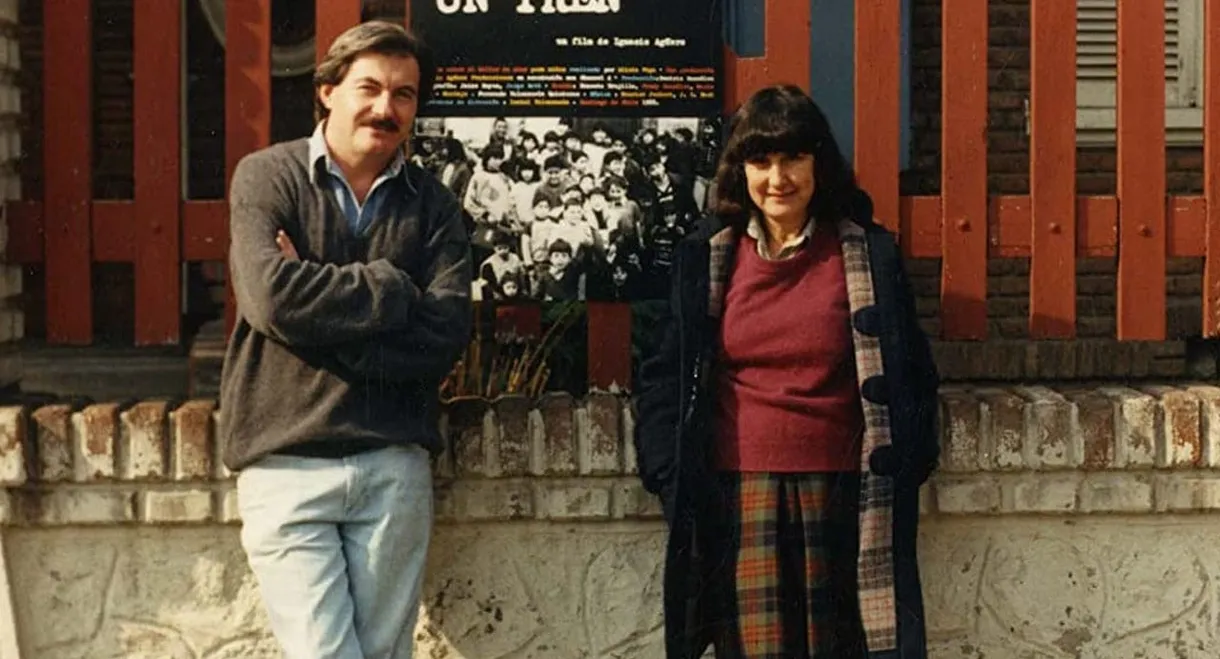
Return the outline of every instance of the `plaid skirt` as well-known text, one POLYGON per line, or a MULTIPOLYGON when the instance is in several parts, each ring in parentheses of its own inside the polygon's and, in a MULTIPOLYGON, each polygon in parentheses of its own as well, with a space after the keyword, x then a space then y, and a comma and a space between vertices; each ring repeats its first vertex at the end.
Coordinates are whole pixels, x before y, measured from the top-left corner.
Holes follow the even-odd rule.
POLYGON ((718 475, 718 492, 704 503, 709 506, 698 542, 706 567, 701 636, 711 640, 718 659, 863 658, 866 651, 858 603, 857 580, 859 474, 851 473, 725 473, 718 475))

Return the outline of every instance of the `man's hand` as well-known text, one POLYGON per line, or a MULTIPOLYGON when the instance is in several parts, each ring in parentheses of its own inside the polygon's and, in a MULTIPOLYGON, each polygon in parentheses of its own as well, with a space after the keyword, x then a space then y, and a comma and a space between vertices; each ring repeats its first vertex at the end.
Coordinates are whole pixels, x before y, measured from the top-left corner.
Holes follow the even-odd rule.
POLYGON ((282 230, 277 230, 276 243, 283 255, 290 260, 300 260, 298 253, 286 233, 282 230))

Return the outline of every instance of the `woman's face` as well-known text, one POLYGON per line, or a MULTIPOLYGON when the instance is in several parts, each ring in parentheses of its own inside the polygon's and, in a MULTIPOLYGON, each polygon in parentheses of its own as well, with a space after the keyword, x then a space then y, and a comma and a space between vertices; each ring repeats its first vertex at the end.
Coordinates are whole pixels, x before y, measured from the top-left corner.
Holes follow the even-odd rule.
POLYGON ((752 201, 768 219, 777 220, 804 221, 809 203, 815 190, 814 160, 811 154, 794 154, 772 153, 746 161, 744 168, 747 190, 752 201))

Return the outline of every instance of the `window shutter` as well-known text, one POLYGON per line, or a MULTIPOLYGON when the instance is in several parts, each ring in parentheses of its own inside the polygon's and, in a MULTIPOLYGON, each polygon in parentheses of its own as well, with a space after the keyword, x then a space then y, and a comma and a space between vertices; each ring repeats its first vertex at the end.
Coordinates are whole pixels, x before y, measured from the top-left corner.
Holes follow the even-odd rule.
MULTIPOLYGON (((1114 108, 1116 103, 1117 63, 1117 0, 1077 0, 1077 84, 1078 106, 1082 108, 1114 108)), ((1166 105, 1171 108, 1195 106, 1200 97, 1201 61, 1200 24, 1202 19, 1201 0, 1164 0, 1166 11, 1165 69, 1166 105)))

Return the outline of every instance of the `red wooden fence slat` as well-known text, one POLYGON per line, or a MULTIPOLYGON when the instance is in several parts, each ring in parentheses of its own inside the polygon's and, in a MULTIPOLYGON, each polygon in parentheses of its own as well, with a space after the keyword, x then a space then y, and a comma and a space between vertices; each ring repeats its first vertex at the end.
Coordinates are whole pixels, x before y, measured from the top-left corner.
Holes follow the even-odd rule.
POLYGON ((1206 202, 1203 196, 1174 196, 1168 198, 1166 210, 1168 249, 1168 256, 1176 258, 1183 257, 1203 257, 1206 253, 1207 229, 1206 224, 1206 202))
POLYGON ((1206 201, 1206 259, 1204 273, 1204 296, 1203 335, 1210 337, 1220 336, 1220 8, 1215 0, 1205 3, 1204 14, 1204 153, 1204 177, 1203 190, 1206 201))
POLYGON ((942 336, 947 339, 984 339, 987 331, 986 294, 988 208, 986 146, 988 10, 986 1, 969 0, 943 3, 942 8, 942 232, 943 258, 941 288, 942 336))
POLYGON ((901 35, 901 0, 869 0, 855 2, 854 105, 854 165, 860 184, 870 195, 874 204, 874 215, 891 231, 898 232, 900 219, 898 174, 899 170, 899 129, 900 121, 899 98, 899 74, 901 35))
POLYGON ((404 0, 404 25, 410 28, 411 26, 411 5, 416 0, 404 0))
MULTIPOLYGON (((268 145, 270 141, 271 109, 270 79, 271 13, 270 0, 245 0, 241 2, 228 3, 226 13, 225 82, 226 103, 225 110, 225 135, 226 182, 230 179, 238 161, 248 153, 268 145)), ((231 329, 235 321, 236 313, 231 276, 226 278, 228 292, 226 298, 226 327, 231 329)))
POLYGON ((941 225, 942 221, 941 198, 937 196, 905 196, 900 198, 900 217, 901 245, 906 256, 914 258, 941 258, 941 225))
POLYGON ((610 391, 630 391, 632 381, 631 338, 631 308, 628 304, 608 302, 587 302, 588 335, 587 354, 588 383, 591 390, 610 391))
POLYGON ((1114 257, 1117 252, 1118 230, 1118 202, 1115 196, 1088 196, 1077 198, 1077 254, 1082 257, 1114 257))
POLYGON ((1031 245, 1029 330, 1031 338, 1072 338, 1075 334, 1076 308, 1075 213, 1076 3, 1059 0, 1033 0, 1031 7, 1031 41, 1030 230, 1031 245))
POLYGON ((133 158, 135 242, 138 246, 135 265, 135 321, 134 336, 136 345, 175 345, 180 338, 181 278, 180 213, 181 181, 181 138, 180 133, 181 93, 182 3, 162 0, 136 0, 133 10, 134 26, 133 158))
MULTIPOLYGON (((136 263, 139 251, 147 249, 137 243, 137 236, 141 228, 136 221, 135 203, 127 200, 96 200, 92 203, 91 215, 94 262, 136 263)), ((179 262, 175 255, 174 263, 173 280, 177 282, 179 262)), ((176 315, 178 307, 173 307, 176 315)))
POLYGON ((1165 198, 1166 191, 1164 44, 1165 10, 1163 3, 1143 0, 1119 0, 1118 5, 1117 165, 1119 212, 1119 253, 1117 283, 1117 338, 1132 340, 1159 340, 1165 338, 1166 326, 1165 268, 1166 264, 1165 198))
POLYGON ((991 196, 989 203, 988 239, 989 247, 989 256, 1004 258, 1026 258, 1030 257, 1031 219, 1031 199, 1027 196, 1005 195, 991 196))
POLYGON ((725 111, 731 113, 755 91, 768 85, 785 83, 797 85, 808 92, 811 80, 810 46, 811 4, 808 0, 765 0, 765 49, 762 57, 739 57, 726 45, 724 57, 725 111))
POLYGON ((46 277, 46 332, 48 342, 56 344, 90 344, 93 338, 90 209, 92 194, 92 67, 91 1, 87 0, 44 0, 43 18, 44 186, 45 273, 46 277))
POLYGON ((321 62, 334 39, 347 29, 361 22, 362 0, 328 0, 324 2, 317 2, 315 8, 315 15, 316 27, 315 31, 316 61, 321 62))
POLYGON ((187 261, 222 261, 226 259, 228 249, 227 236, 228 204, 223 200, 196 200, 186 202, 183 207, 183 259, 187 261))

